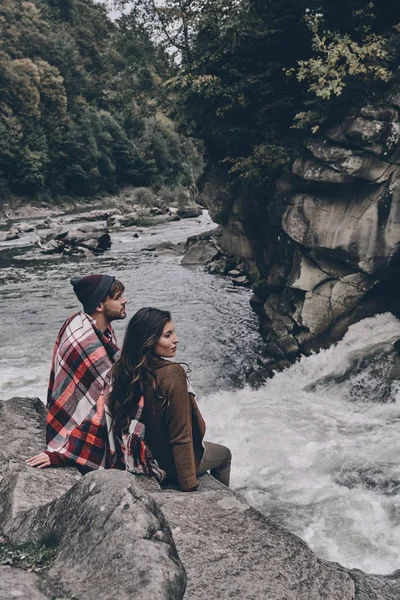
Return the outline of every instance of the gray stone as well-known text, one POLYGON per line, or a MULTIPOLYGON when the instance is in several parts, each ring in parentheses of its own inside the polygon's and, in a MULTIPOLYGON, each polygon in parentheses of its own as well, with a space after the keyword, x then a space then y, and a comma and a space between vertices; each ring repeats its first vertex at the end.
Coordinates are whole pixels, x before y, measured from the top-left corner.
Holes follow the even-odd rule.
POLYGON ((41 582, 40 578, 36 574, 8 566, 0 566, 0 600, 51 600, 51 596, 43 594, 39 589, 41 582))
POLYGON ((346 118, 343 124, 346 136, 355 142, 363 145, 367 144, 371 144, 378 141, 384 130, 385 124, 383 121, 367 120, 360 117, 358 118, 346 118))
POLYGON ((375 107, 371 105, 369 106, 361 107, 360 114, 365 119, 380 121, 391 122, 399 122, 399 116, 396 110, 388 106, 375 107))
POLYGON ((214 273, 222 275, 225 275, 228 267, 228 259, 224 256, 217 260, 213 260, 208 266, 208 270, 210 273, 214 273))
POLYGON ((0 403, 0 435, 2 451, 0 455, 0 529, 14 544, 50 536, 58 541, 56 559, 49 571, 41 575, 42 581, 41 589, 51 592, 51 596, 73 596, 79 600, 104 599, 128 600, 140 590, 140 598, 174 600, 182 598, 186 581, 184 571, 177 555, 170 531, 162 514, 146 492, 138 487, 133 476, 123 471, 98 471, 82 477, 74 468, 34 469, 26 466, 24 459, 42 450, 44 445, 44 424, 45 408, 39 399, 16 398, 0 403))
POLYGON ((182 208, 177 210, 177 215, 181 218, 195 218, 201 216, 203 211, 199 206, 190 206, 188 207, 182 208))
MULTIPOLYGON (((139 597, 145 600, 178 600, 183 597, 186 581, 182 563, 187 573, 185 600, 227 600, 235 597, 246 600, 397 600, 400 593, 400 579, 371 576, 319 559, 302 540, 250 507, 242 497, 207 475, 201 477, 199 490, 195 493, 182 493, 174 489, 161 489, 153 479, 133 476, 125 472, 110 470, 90 473, 78 481, 65 493, 45 504, 39 499, 32 507, 8 516, 0 522, 14 543, 41 537, 45 533, 58 541, 55 561, 47 573, 41 573, 40 580, 30 574, 22 574, 21 579, 26 587, 10 587, 10 568, 0 569, 1 590, 27 590, 25 597, 39 600, 75 598, 79 600, 128 600, 139 597)), ((1 425, 5 433, 14 424, 20 410, 19 429, 32 437, 31 426, 41 429, 40 418, 43 414, 32 400, 12 399, 10 408, 2 412, 1 425)), ((25 436, 21 433, 15 448, 3 447, 3 464, 22 449, 25 436)), ((286 368, 290 363, 284 359, 279 361, 279 368, 286 368)), ((54 475, 61 476, 62 469, 53 469, 54 475)), ((16 455, 17 463, 23 468, 22 460, 16 455)), ((37 484, 37 496, 41 495, 41 486, 37 484)), ((44 469, 41 476, 48 477, 44 469)))
POLYGON ((175 254, 184 254, 185 250, 184 247, 184 243, 175 244, 171 242, 164 242, 157 244, 152 244, 142 249, 146 251, 156 252, 157 255, 175 254))
POLYGON ((310 181, 341 184, 346 183, 353 183, 353 178, 344 172, 340 172, 316 160, 311 158, 309 159, 299 158, 294 161, 292 169, 294 174, 307 181, 310 181))
POLYGON ((45 588, 60 594, 67 594, 83 600, 94 600, 129 599, 136 596, 147 600, 160 599, 177 600, 183 597, 186 581, 184 570, 179 560, 171 534, 164 517, 155 503, 136 483, 132 475, 124 471, 113 470, 92 472, 84 477, 65 494, 51 503, 27 512, 18 518, 2 526, 13 542, 21 542, 40 538, 45 534, 57 539, 58 545, 56 559, 45 575, 45 588))
MULTIPOLYGON (((364 153, 335 145, 324 139, 320 140, 311 139, 307 143, 308 148, 318 160, 322 161, 340 173, 354 176, 368 181, 377 182, 388 180, 395 169, 397 165, 392 165, 386 161, 374 156, 369 156, 364 153)), ((296 162, 293 168, 295 169, 296 162)), ((306 179, 308 178, 301 175, 306 179)))
POLYGON ((26 467, 24 460, 43 450, 45 439, 44 423, 45 419, 45 408, 42 402, 37 398, 14 398, 4 402, 0 402, 0 467, 0 524, 14 518, 25 510, 50 502, 66 492, 82 476, 73 468, 39 470, 26 467))
POLYGON ((177 494, 176 492, 155 490, 152 495, 161 507, 171 527, 180 557, 185 566, 188 577, 188 585, 185 600, 227 600, 234 597, 243 600, 359 600, 395 599, 400 590, 400 582, 388 582, 344 569, 340 565, 323 561, 317 558, 301 540, 250 507, 242 498, 206 476, 201 478, 200 490, 194 494, 177 494), (374 595, 379 590, 381 596, 374 595))
POLYGON ((250 283, 246 276, 241 276, 235 277, 232 279, 232 283, 237 286, 246 286, 250 285, 250 283))
POLYGON ((212 260, 218 254, 218 250, 215 244, 212 240, 200 240, 188 248, 188 250, 186 253, 181 262, 184 265, 191 265, 206 264, 212 260))
POLYGON ((24 233, 34 232, 35 228, 32 224, 26 223, 19 223, 14 226, 21 232, 24 233))

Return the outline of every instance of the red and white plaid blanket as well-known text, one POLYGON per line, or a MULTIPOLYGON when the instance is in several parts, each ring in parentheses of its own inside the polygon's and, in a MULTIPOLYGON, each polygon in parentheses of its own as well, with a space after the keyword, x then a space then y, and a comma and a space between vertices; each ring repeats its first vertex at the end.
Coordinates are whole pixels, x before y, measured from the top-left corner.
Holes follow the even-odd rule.
POLYGON ((107 380, 109 370, 117 357, 118 350, 111 325, 103 334, 96 326, 95 322, 81 311, 69 318, 62 327, 55 343, 49 385, 47 403, 48 408, 46 438, 47 452, 55 452, 65 459, 69 459, 82 466, 91 469, 107 468, 111 466, 110 462, 114 452, 108 441, 107 421, 104 409, 104 396, 102 392, 107 380))

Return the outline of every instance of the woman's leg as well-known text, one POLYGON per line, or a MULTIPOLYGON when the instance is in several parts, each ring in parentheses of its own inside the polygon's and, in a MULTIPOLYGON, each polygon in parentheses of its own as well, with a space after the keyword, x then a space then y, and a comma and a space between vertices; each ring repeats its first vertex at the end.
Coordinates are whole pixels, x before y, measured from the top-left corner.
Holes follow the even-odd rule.
POLYGON ((231 461, 231 453, 229 449, 222 445, 209 442, 203 442, 205 449, 203 457, 196 474, 201 475, 210 470, 212 476, 229 488, 231 461))

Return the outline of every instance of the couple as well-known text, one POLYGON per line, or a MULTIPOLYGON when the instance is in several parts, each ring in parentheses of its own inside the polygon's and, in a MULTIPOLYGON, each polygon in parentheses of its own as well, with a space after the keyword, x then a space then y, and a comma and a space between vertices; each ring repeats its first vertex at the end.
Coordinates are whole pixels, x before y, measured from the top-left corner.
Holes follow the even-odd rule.
POLYGON ((27 460, 28 466, 42 468, 51 466, 76 465, 82 473, 101 468, 121 468, 133 473, 151 475, 159 481, 178 483, 182 491, 195 491, 198 487, 197 476, 209 470, 214 477, 227 486, 229 482, 231 455, 229 449, 221 445, 203 441, 205 426, 183 366, 167 360, 175 357, 178 340, 170 313, 153 308, 142 308, 133 316, 128 325, 122 349, 119 354, 111 322, 126 317, 126 304, 124 284, 109 275, 90 275, 70 281, 84 310, 72 316, 63 325, 55 342, 47 401, 48 409, 46 435, 47 450, 27 460))

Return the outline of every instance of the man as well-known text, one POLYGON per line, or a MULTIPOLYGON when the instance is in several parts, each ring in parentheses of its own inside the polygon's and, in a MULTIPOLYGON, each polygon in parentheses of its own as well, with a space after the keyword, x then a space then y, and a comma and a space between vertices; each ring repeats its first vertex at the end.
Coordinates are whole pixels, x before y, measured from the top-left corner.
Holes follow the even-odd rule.
MULTIPOLYGON (((75 464, 84 471, 99 467, 104 453, 99 438, 98 453, 96 449, 96 440, 90 444, 90 452, 87 451, 87 440, 93 438, 91 419, 96 412, 96 406, 104 385, 108 371, 117 357, 118 349, 111 323, 118 319, 125 319, 127 299, 123 296, 125 288, 123 284, 110 275, 94 274, 70 281, 74 290, 83 307, 82 311, 71 316, 63 325, 58 335, 54 348, 47 400, 48 411, 46 433, 47 450, 27 460, 29 466, 40 468, 75 464)), ((95 436, 101 435, 97 429, 95 436)))

